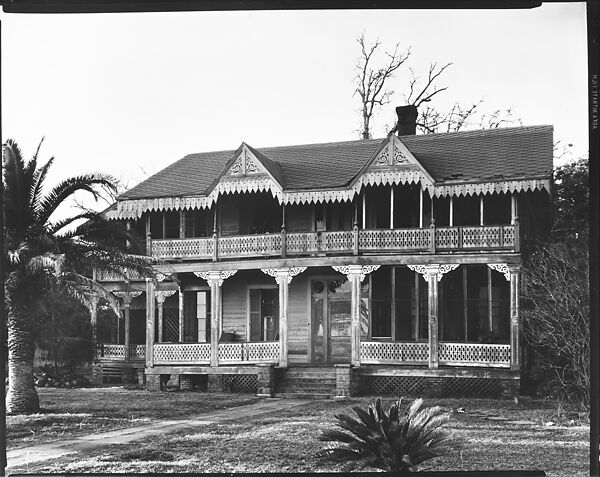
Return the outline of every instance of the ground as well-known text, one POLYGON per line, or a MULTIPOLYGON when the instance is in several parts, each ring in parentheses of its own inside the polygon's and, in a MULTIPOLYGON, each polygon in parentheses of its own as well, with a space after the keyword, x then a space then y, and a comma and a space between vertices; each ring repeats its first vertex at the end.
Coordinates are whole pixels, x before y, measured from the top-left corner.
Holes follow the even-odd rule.
MULTIPOLYGON (((340 413, 353 414, 352 406, 368 404, 374 398, 362 397, 344 401, 310 401, 291 409, 210 424, 195 428, 183 427, 179 431, 140 441, 94 449, 25 468, 13 468, 11 472, 305 472, 340 470, 335 467, 318 462, 313 456, 324 444, 317 439, 321 431, 334 425, 334 415, 340 413)), ((517 404, 511 401, 463 399, 442 400, 426 399, 424 405, 440 405, 453 411, 448 430, 464 441, 462 450, 432 461, 423 468, 432 470, 542 469, 549 476, 583 476, 588 474, 589 427, 583 415, 568 412, 551 401, 528 401, 517 404)), ((32 416, 12 416, 8 418, 8 448, 13 448, 163 420, 181 419, 260 401, 251 395, 184 392, 153 393, 143 390, 114 387, 95 389, 40 389, 40 397, 43 413, 32 416)))

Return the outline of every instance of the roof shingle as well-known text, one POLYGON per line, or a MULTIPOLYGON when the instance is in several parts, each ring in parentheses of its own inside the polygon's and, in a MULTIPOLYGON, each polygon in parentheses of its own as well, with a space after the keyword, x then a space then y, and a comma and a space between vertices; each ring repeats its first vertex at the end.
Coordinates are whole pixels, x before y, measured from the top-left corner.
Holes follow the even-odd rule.
MULTIPOLYGON (((401 136, 400 139, 438 184, 450 182, 488 182, 527 178, 549 178, 552 170, 553 132, 552 126, 531 126, 425 135, 401 136)), ((385 139, 373 139, 342 142, 251 149, 286 190, 336 189, 345 187, 376 152, 385 139)), ((235 150, 192 154, 188 155, 157 173, 120 196, 119 200, 166 197, 180 197, 204 195, 226 164, 235 155, 235 150)))

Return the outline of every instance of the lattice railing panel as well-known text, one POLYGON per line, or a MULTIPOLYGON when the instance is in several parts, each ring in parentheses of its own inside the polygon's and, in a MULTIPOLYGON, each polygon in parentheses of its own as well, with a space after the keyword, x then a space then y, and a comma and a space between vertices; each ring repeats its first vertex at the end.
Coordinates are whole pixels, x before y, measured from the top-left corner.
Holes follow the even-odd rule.
POLYGON ((223 375, 223 385, 224 389, 230 392, 249 393, 256 394, 258 385, 258 380, 257 375, 253 374, 240 374, 238 375, 223 375))
POLYGON ((117 344, 102 344, 99 353, 99 357, 106 359, 124 360, 125 356, 125 346, 117 344))
POLYGON ((429 359, 429 347, 427 343, 372 342, 361 342, 360 347, 360 359, 361 363, 369 364, 386 363, 403 363, 407 364, 412 363, 426 363, 429 359))
POLYGON ((418 228, 414 229, 394 229, 362 230, 359 231, 359 250, 425 250, 429 248, 431 235, 430 230, 426 228, 423 229, 418 228))
POLYGON ((211 348, 210 343, 155 343, 153 347, 154 360, 155 364, 170 364, 181 363, 210 364, 211 348))
POLYGON ((218 250, 219 256, 226 257, 261 255, 281 255, 281 234, 262 234, 260 235, 253 235, 226 237, 219 238, 218 245, 218 250))
POLYGON ((274 363, 279 361, 279 342, 241 342, 237 343, 219 343, 219 363, 227 364, 238 363, 274 363))
POLYGON ((237 363, 245 361, 246 349, 245 351, 244 343, 219 343, 219 363, 237 363))
POLYGON ((316 240, 317 236, 316 233, 309 232, 307 233, 290 233, 286 234, 286 250, 288 254, 303 254, 318 252, 316 240))
POLYGON ((425 386, 427 378, 416 376, 360 376, 359 392, 363 395, 386 396, 397 397, 411 395, 421 395, 425 386))
POLYGON ((353 249, 353 231, 332 231, 330 232, 322 232, 321 237, 321 250, 327 252, 351 252, 353 249))
POLYGON ((438 350, 438 358, 440 364, 469 366, 481 366, 510 367, 510 360, 511 354, 510 345, 498 344, 482 344, 460 343, 439 343, 438 350))
POLYGON ((244 343, 247 348, 247 360, 251 362, 278 362, 280 349, 279 342, 252 342, 244 343))
POLYGON ((134 345, 130 345, 130 359, 133 360, 145 360, 146 355, 145 351, 147 346, 138 344, 132 344, 134 345))
POLYGON ((503 247, 514 247, 515 245, 515 227, 513 226, 502 226, 503 236, 503 247))
POLYGON ((498 248, 501 246, 500 239, 500 226, 487 226, 481 227, 462 227, 462 248, 498 248))
POLYGON ((168 258, 189 258, 208 259, 212 257, 213 251, 213 238, 189 238, 187 239, 164 239, 152 240, 152 257, 165 259, 168 258))
POLYGON ((179 311, 176 309, 165 308, 163 318, 163 342, 175 342, 179 341, 179 311))
POLYGON ((453 227, 435 227, 435 238, 436 248, 443 249, 456 249, 460 247, 460 232, 459 228, 453 227))
POLYGON ((502 390, 501 383, 499 379, 479 378, 445 378, 442 383, 442 397, 460 397, 483 398, 496 398, 500 397, 502 390))

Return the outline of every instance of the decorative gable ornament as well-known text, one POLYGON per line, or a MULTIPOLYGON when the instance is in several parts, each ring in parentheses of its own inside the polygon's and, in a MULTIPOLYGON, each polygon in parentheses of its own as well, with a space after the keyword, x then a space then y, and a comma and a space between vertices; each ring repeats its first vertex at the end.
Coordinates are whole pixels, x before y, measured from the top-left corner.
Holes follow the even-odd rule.
POLYGON ((423 190, 428 190, 431 196, 434 192, 434 180, 414 156, 406 147, 398 137, 394 135, 390 135, 375 158, 364 168, 362 173, 357 177, 352 187, 355 193, 359 193, 362 187, 368 185, 392 185, 418 183, 420 182, 423 190))
POLYGON ((259 192, 268 191, 281 202, 283 197, 283 190, 282 186, 271 174, 246 144, 242 144, 241 150, 235 158, 227 170, 219 177, 217 182, 210 194, 211 202, 216 201, 219 195, 225 193, 225 194, 249 192, 259 192))

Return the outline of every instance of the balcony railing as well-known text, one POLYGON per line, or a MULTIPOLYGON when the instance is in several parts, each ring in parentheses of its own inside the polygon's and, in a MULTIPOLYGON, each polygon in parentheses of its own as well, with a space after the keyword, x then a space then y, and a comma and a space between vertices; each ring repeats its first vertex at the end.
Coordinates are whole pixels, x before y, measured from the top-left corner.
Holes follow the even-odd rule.
POLYGON ((168 239, 154 239, 149 241, 151 256, 158 259, 182 259, 211 260, 251 257, 309 256, 327 253, 340 254, 423 252, 435 253, 437 251, 510 250, 518 251, 518 225, 499 225, 497 226, 468 226, 401 229, 368 229, 348 231, 330 231, 230 236, 206 238, 168 239))
MULTIPOLYGON (((452 343, 442 342, 438 344, 438 361, 440 365, 457 366, 474 366, 510 368, 511 346, 507 344, 452 343)), ((360 361, 364 364, 415 364, 420 365, 427 364, 429 359, 429 343, 409 342, 383 342, 367 341, 361 342, 360 353, 360 361)))
MULTIPOLYGON (((100 344, 97 350, 97 358, 105 360, 124 361, 125 359, 125 345, 119 344, 100 344)), ((131 344, 129 347, 129 361, 136 361, 145 360, 145 345, 131 344)))

